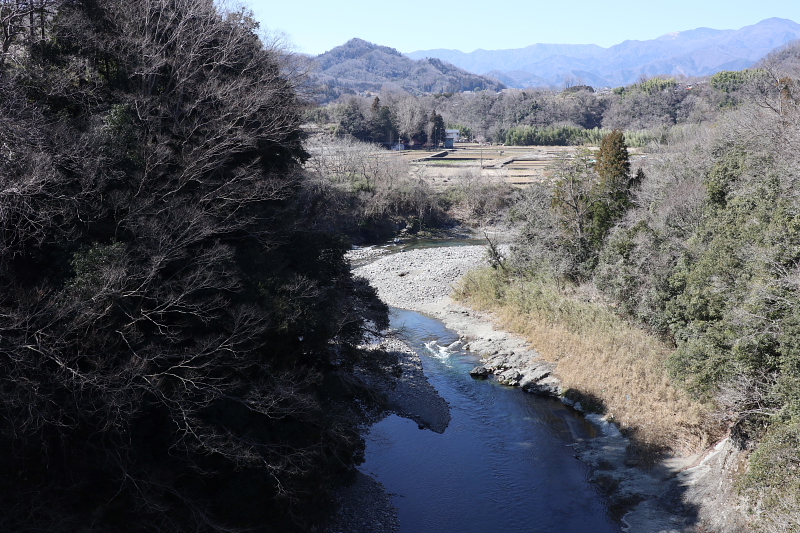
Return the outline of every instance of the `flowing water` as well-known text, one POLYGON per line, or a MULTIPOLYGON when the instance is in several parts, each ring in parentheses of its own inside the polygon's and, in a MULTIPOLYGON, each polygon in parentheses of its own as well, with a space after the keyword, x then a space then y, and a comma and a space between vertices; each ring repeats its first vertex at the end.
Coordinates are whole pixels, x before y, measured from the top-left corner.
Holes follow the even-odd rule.
POLYGON ((438 321, 410 311, 395 309, 392 314, 393 327, 402 329, 402 337, 422 355, 423 365, 428 379, 450 405, 452 421, 443 434, 419 429, 416 423, 393 415, 373 426, 368 436, 366 460, 360 469, 380 481, 393 496, 393 504, 397 507, 402 533, 472 533, 507 532, 598 533, 619 532, 620 528, 609 516, 602 497, 588 481, 586 467, 574 457, 570 444, 592 436, 592 428, 558 401, 529 395, 516 388, 504 387, 491 380, 473 380, 468 373, 478 359, 468 352, 440 350, 437 346, 446 346, 457 340, 457 335, 438 321))

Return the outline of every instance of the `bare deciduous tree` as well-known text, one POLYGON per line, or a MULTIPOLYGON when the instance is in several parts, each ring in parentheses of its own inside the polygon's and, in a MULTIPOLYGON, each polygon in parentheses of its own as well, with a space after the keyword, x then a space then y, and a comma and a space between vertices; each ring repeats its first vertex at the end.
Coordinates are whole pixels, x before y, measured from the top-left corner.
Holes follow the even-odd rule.
POLYGON ((8 58, 14 56, 14 47, 21 39, 26 37, 32 40, 45 40, 48 18, 52 16, 61 0, 0 0, 0 26, 2 42, 0 53, 0 66, 1 68, 8 58))
POLYGON ((284 54, 259 42, 253 20, 244 12, 218 12, 211 0, 104 0, 59 4, 58 17, 45 21, 60 47, 41 58, 22 53, 25 70, 0 69, 0 279, 0 411, 8 422, 0 428, 3 481, 11 489, 0 494, 0 529, 19 531, 124 530, 171 531, 308 530, 310 513, 297 511, 302 504, 321 512, 334 476, 356 462, 362 443, 357 430, 359 408, 348 400, 363 393, 345 370, 359 361, 356 346, 370 321, 381 328, 387 312, 368 285, 350 276, 342 242, 328 234, 304 230, 297 203, 301 165, 304 159, 294 81, 286 77, 284 54))

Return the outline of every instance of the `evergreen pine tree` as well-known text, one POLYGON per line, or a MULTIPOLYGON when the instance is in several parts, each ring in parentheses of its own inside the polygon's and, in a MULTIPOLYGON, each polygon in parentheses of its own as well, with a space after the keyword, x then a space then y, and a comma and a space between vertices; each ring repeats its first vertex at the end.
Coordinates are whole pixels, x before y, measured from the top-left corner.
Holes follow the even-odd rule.
POLYGON ((634 185, 636 179, 630 175, 630 164, 629 155, 623 133, 618 130, 614 130, 602 140, 595 165, 595 169, 598 179, 592 189, 592 218, 589 232, 593 247, 599 249, 612 226, 625 212, 631 205, 631 189, 634 185))
POLYGON ((430 132, 429 137, 429 141, 433 147, 438 147, 439 143, 444 141, 445 135, 445 127, 443 117, 434 110, 433 109, 429 121, 429 128, 430 132))

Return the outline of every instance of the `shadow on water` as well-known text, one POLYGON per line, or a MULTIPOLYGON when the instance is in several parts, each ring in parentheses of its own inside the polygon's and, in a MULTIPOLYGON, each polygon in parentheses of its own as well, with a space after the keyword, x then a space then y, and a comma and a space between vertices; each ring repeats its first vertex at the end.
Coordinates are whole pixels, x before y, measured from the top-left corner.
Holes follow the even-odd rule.
MULTIPOLYGON (((580 452, 584 448, 593 449, 604 448, 607 452, 593 462, 593 474, 591 480, 607 498, 607 503, 611 516, 626 523, 634 522, 633 532, 650 531, 676 532, 681 531, 695 531, 694 526, 699 525, 699 509, 697 505, 684 502, 686 487, 677 481, 673 472, 668 470, 664 462, 669 456, 670 451, 667 447, 645 441, 634 428, 621 429, 619 435, 627 440, 627 446, 620 448, 622 453, 616 457, 616 466, 611 456, 616 454, 607 450, 617 448, 617 442, 606 440, 602 434, 599 439, 585 441, 575 448, 580 452), (661 494, 649 500, 646 513, 638 513, 637 517, 625 516, 644 500, 642 493, 661 494), (659 486, 656 491, 619 490, 623 479, 631 486, 641 485, 642 481, 659 486), (619 476, 612 471, 622 468, 629 472, 619 476), (638 481, 631 475, 631 471, 640 476, 638 481)), ((588 415, 603 415, 609 411, 602 399, 590 393, 568 388, 563 395, 576 404, 580 403, 581 409, 588 415)))
POLYGON ((620 532, 620 525, 610 515, 605 499, 596 486, 588 482, 589 470, 575 456, 571 444, 593 436, 593 427, 560 402, 524 394, 516 389, 502 386, 491 380, 473 380, 468 373, 478 359, 468 352, 443 348, 458 340, 457 335, 438 321, 410 311, 392 310, 392 324, 410 345, 422 355, 424 369, 429 381, 449 404, 452 420, 443 434, 420 430, 415 422, 391 415, 370 430, 363 471, 374 476, 394 495, 393 502, 397 508, 402 532, 479 533, 495 531, 579 533, 588 532, 603 533, 620 532))
POLYGON ((445 240, 437 239, 414 239, 406 240, 401 244, 397 245, 401 250, 406 251, 420 249, 446 247, 484 245, 486 244, 486 240, 478 238, 471 238, 467 239, 451 239, 445 240))

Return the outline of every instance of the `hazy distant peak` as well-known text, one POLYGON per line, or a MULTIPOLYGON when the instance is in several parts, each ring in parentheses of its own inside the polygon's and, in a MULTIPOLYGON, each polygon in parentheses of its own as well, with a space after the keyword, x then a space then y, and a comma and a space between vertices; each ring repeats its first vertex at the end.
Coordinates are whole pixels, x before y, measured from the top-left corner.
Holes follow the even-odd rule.
POLYGON ((508 71, 522 68, 526 65, 538 62, 555 55, 564 55, 579 58, 586 58, 595 56, 602 53, 606 49, 594 44, 561 44, 540 43, 517 49, 492 50, 478 49, 468 54, 457 50, 438 49, 412 52, 404 55, 412 59, 421 59, 425 57, 437 57, 460 67, 479 74, 486 74, 494 70, 508 71))
POLYGON ((788 19, 773 17, 736 30, 703 27, 682 31, 671 32, 651 40, 627 40, 606 49, 597 45, 535 44, 523 48, 499 50, 478 50, 468 53, 455 50, 422 50, 406 54, 409 58, 437 57, 467 70, 481 74, 490 74, 510 86, 522 88, 531 84, 561 86, 567 79, 582 78, 585 83, 614 86, 634 83, 642 76, 666 75, 671 76, 705 76, 724 70, 747 68, 771 51, 795 39, 800 39, 800 25, 788 19))
POLYGON ((763 26, 776 24, 781 25, 787 25, 796 27, 800 27, 800 25, 789 19, 777 17, 770 17, 772 18, 765 19, 751 26, 763 26))
POLYGON ((691 40, 702 40, 718 36, 724 34, 733 32, 736 30, 719 30, 705 27, 702 27, 690 30, 671 32, 658 37, 657 40, 676 40, 680 39, 691 40))
POLYGON ((393 48, 386 46, 378 45, 359 38, 352 38, 344 44, 336 48, 345 50, 354 51, 362 55, 371 51, 378 50, 392 55, 403 56, 400 52, 393 48))

